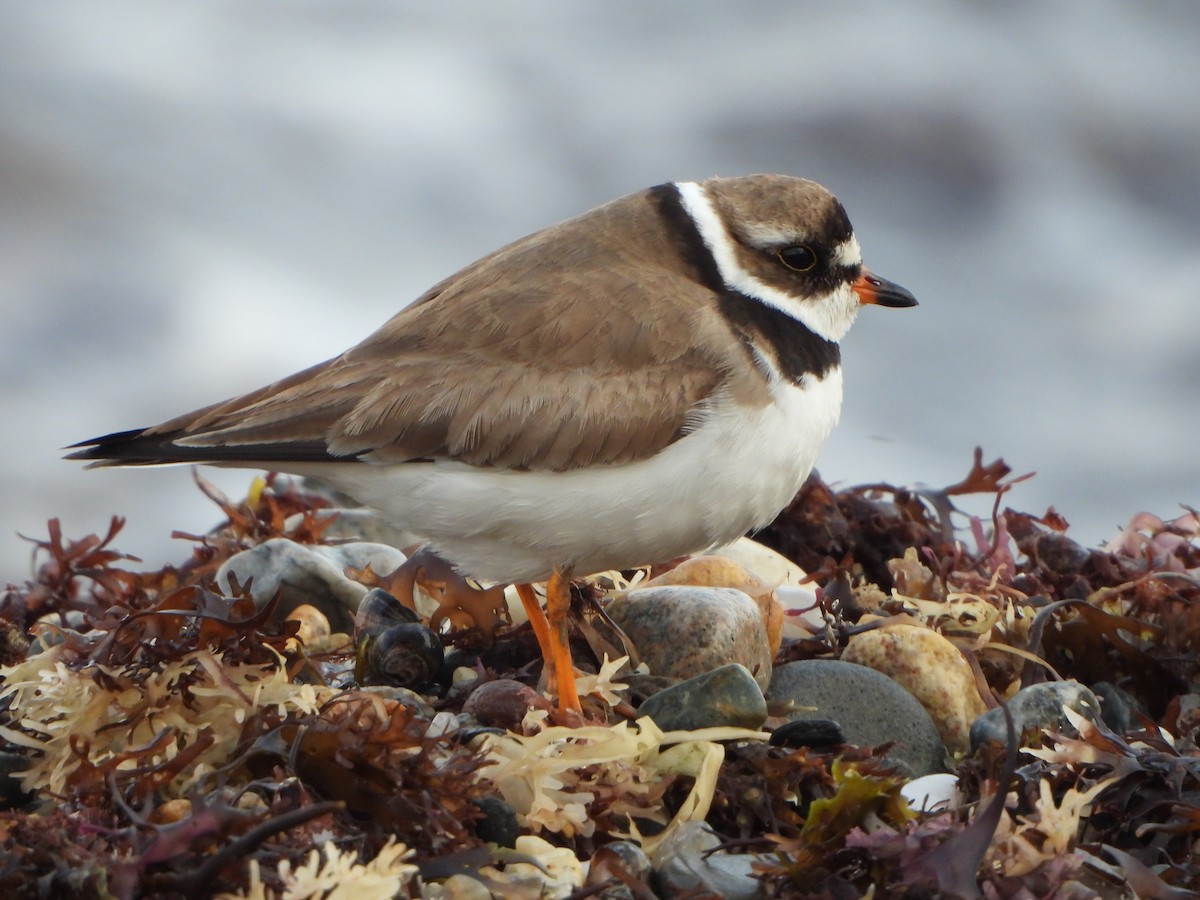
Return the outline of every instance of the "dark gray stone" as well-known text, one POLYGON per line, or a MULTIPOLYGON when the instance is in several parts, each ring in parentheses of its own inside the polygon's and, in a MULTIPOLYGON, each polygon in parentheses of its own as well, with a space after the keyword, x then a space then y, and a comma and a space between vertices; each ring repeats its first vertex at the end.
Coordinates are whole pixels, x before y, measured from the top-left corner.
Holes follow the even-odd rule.
POLYGON ((787 722, 775 729, 770 738, 771 745, 795 748, 803 747, 824 748, 846 743, 846 737, 838 723, 828 719, 805 719, 801 718, 787 722))
POLYGON ((1138 716, 1148 714, 1135 696, 1116 685, 1108 682, 1097 682, 1090 687, 1099 701, 1103 719, 1108 728, 1118 734, 1123 734, 1137 729, 1140 725, 1138 716))
POLYGON ((19 753, 7 751, 0 751, 0 809, 9 810, 20 806, 31 800, 34 795, 23 788, 21 778, 21 774, 29 767, 30 761, 26 757, 19 753))
POLYGON ((755 679, 745 667, 736 663, 731 663, 669 687, 649 697, 639 708, 639 715, 649 716, 662 730, 690 730, 718 726, 729 726, 759 729, 767 719, 766 701, 755 679))
MULTIPOLYGON (((1022 689, 1009 700, 1007 705, 1018 735, 1028 729, 1049 730, 1075 737, 1077 733, 1062 710, 1065 706, 1097 723, 1102 722, 1099 701, 1093 692, 1085 686, 1073 681, 1039 683, 1022 689)), ((970 734, 972 750, 991 740, 1004 744, 1007 740, 1007 727, 1003 711, 999 708, 990 710, 978 717, 972 725, 970 734)))
POLYGON ((516 813, 512 806, 500 797, 488 795, 473 801, 483 814, 483 818, 476 824, 476 834, 483 840, 504 847, 513 848, 521 831, 516 813))
POLYGON ((888 761, 911 778, 945 770, 945 749, 937 729, 928 713, 910 692, 885 675, 864 666, 832 660, 809 660, 785 664, 775 669, 767 695, 773 709, 790 702, 797 707, 816 707, 811 710, 799 709, 787 715, 789 721, 809 719, 831 720, 839 726, 847 743, 863 746, 893 745, 886 755, 888 761))

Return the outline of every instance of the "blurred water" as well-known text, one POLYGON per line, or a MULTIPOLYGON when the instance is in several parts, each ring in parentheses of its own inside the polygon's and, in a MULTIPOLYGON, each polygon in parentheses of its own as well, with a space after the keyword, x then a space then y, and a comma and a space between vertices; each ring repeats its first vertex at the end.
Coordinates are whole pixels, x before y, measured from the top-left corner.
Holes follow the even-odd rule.
MULTIPOLYGON (((1053 502, 1085 543, 1097 543, 1139 508, 1170 515, 1180 502, 1200 503, 1196 464, 1200 264, 1200 16, 1191 0, 1172 2, 740 4, 314 3, 159 4, 140 2, 4 4, 0 43, 0 399, 7 435, 0 448, 0 583, 25 577, 29 549, 13 533, 43 535, 46 518, 61 515, 68 535, 104 529, 112 512, 131 519, 120 545, 156 565, 183 552, 168 540, 170 529, 203 530, 216 518, 183 469, 91 473, 59 460, 60 446, 98 433, 146 424, 256 386, 345 349, 442 276, 502 243, 624 193, 666 180, 770 170, 807 176, 831 186, 849 209, 871 268, 913 289, 923 304, 915 311, 866 310, 845 344, 847 405, 819 468, 837 481, 952 482, 964 475, 976 443, 1038 477, 1013 491, 1011 503, 1037 512, 1053 502)), ((245 489, 247 473, 210 473, 232 494, 245 489)))

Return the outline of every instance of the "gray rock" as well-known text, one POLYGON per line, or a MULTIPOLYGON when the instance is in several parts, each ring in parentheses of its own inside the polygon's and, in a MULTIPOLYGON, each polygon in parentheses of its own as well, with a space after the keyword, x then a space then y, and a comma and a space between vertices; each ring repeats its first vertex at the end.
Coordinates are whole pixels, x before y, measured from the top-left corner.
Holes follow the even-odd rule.
POLYGON ((335 518, 323 533, 323 538, 330 541, 339 540, 383 544, 403 551, 421 544, 422 540, 410 531, 396 525, 372 510, 364 507, 322 509, 318 514, 320 518, 335 518))
POLYGON ((594 853, 589 863, 585 886, 599 891, 589 895, 601 900, 633 900, 647 895, 653 868, 649 858, 639 845, 631 841, 619 840, 605 845, 594 853), (645 891, 635 894, 629 883, 630 878, 645 891))
POLYGON ((773 708, 788 702, 798 707, 816 707, 811 710, 798 710, 787 714, 788 721, 807 719, 831 720, 839 726, 846 742, 862 746, 893 745, 886 755, 887 760, 911 778, 945 770, 945 749, 935 725, 925 708, 901 685, 875 670, 856 664, 830 660, 809 660, 790 663, 776 668, 767 695, 773 708))
POLYGON ((1123 734, 1136 729, 1139 725, 1138 715, 1147 713, 1136 697, 1114 684, 1107 682, 1097 682, 1090 687, 1099 701, 1104 722, 1113 731, 1118 734, 1123 734))
POLYGON ((368 588, 344 576, 343 571, 347 566, 362 570, 369 564, 376 573, 389 574, 405 562, 405 555, 391 546, 363 542, 333 546, 299 544, 279 537, 234 555, 219 568, 216 581, 222 590, 231 590, 230 574, 243 586, 252 578, 250 594, 258 606, 265 604, 277 591, 281 591, 280 618, 301 604, 312 604, 327 617, 334 631, 350 633, 353 629, 353 615, 368 588))
MULTIPOLYGON (((1099 701, 1094 693, 1085 686, 1073 681, 1039 683, 1022 689, 1009 700, 1007 705, 1018 735, 1028 729, 1051 730, 1069 736, 1076 736, 1077 732, 1063 712, 1064 706, 1099 724, 1102 720, 1099 701)), ((1003 710, 998 708, 989 710, 977 718, 972 725, 970 734, 972 750, 989 741, 1007 742, 1007 728, 1003 710)))
POLYGON ((721 844, 721 839, 703 822, 690 821, 684 823, 660 845, 654 857, 655 865, 664 896, 673 897, 699 891, 708 891, 721 897, 736 900, 752 900, 762 896, 761 884, 751 868, 758 858, 749 854, 705 854, 721 844))
POLYGON ((689 730, 717 726, 730 726, 758 729, 767 719, 767 706, 761 690, 754 678, 743 665, 731 663, 676 684, 649 697, 639 708, 639 715, 649 716, 662 730, 689 730))
POLYGON ((662 586, 631 591, 613 600, 605 609, 630 639, 653 674, 689 678, 731 662, 739 663, 747 668, 763 688, 770 680, 772 657, 760 609, 748 595, 735 589, 686 586, 662 586))

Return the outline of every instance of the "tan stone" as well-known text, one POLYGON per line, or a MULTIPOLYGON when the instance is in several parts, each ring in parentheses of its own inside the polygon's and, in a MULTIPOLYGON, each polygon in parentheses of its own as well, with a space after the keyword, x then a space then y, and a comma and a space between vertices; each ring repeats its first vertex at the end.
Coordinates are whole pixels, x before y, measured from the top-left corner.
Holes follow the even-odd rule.
POLYGON ((978 689, 970 666, 951 642, 936 632, 920 626, 900 624, 860 633, 850 640, 841 660, 869 667, 890 677, 911 692, 930 714, 947 748, 954 753, 964 753, 970 750, 969 732, 972 722, 987 709, 978 689))

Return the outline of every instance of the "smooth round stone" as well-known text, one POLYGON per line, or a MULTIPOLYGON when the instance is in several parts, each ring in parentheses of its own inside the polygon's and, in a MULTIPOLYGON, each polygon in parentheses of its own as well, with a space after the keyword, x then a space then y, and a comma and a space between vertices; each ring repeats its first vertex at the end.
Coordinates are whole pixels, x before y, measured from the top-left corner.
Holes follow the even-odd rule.
POLYGON ((1136 729, 1139 725, 1139 714, 1145 714, 1145 710, 1135 696, 1116 685, 1109 682, 1099 682, 1092 685, 1091 689, 1100 702, 1103 719, 1106 725, 1117 734, 1124 734, 1136 729))
POLYGON ((642 703, 638 710, 639 715, 649 716, 663 731, 694 730, 707 727, 730 726, 757 729, 766 721, 767 709, 761 688, 747 669, 738 663, 722 666, 657 692, 642 703))
POLYGON ((886 755, 889 762, 911 778, 945 770, 945 749, 937 729, 925 708, 901 685, 884 675, 865 666, 834 660, 808 660, 785 664, 775 669, 767 695, 773 708, 790 702, 797 707, 816 707, 811 710, 798 709, 787 716, 789 720, 813 719, 832 720, 842 729, 846 742, 862 746, 893 745, 886 755))
MULTIPOLYGON (((1063 711, 1064 706, 1098 724, 1102 721, 1100 703, 1095 694, 1087 687, 1074 681, 1040 683, 1021 689, 1007 703, 1018 736, 1028 729, 1055 732, 1074 737, 1078 734, 1063 711)), ((990 709, 976 719, 970 730, 971 745, 974 750, 990 740, 1003 744, 1007 742, 1007 728, 1003 709, 990 709)))
POLYGON ((766 583, 775 585, 806 586, 807 573, 793 561, 774 550, 748 537, 743 537, 731 543, 710 551, 710 555, 725 557, 734 561, 766 583))
POLYGON ((808 747, 818 749, 831 747, 846 743, 846 737, 838 723, 828 719, 796 719, 782 724, 772 732, 769 744, 791 748, 808 747))
POLYGON ((611 601, 605 610, 632 641, 641 658, 653 674, 687 679, 731 662, 739 663, 747 668, 761 687, 770 682, 772 657, 762 616, 756 603, 743 592, 735 589, 687 586, 662 586, 631 591, 611 601))
POLYGON ((353 632, 353 616, 368 588, 344 575, 345 568, 363 569, 368 565, 378 574, 390 574, 406 560, 404 553, 383 544, 359 543, 330 546, 301 544, 282 538, 277 538, 241 552, 227 560, 218 570, 217 583, 221 590, 231 591, 230 575, 235 576, 241 587, 251 579, 250 595, 260 608, 279 591, 281 595, 279 614, 282 618, 299 605, 310 604, 326 615, 334 632, 353 632))
POLYGON ((745 593, 754 600, 762 616, 772 657, 781 647, 784 610, 775 593, 775 585, 753 574, 742 565, 732 559, 718 555, 701 555, 686 559, 677 566, 644 584, 644 589, 669 585, 685 585, 736 589, 745 593))
POLYGON ((424 542, 410 531, 397 525, 366 507, 324 509, 318 512, 318 517, 335 519, 322 534, 325 541, 341 540, 382 544, 402 551, 419 545, 424 542))
POLYGON ((752 867, 758 858, 749 854, 733 854, 709 853, 723 842, 704 822, 690 821, 681 824, 658 848, 653 857, 664 896, 672 897, 700 892, 736 900, 750 900, 762 896, 760 884, 752 867))
POLYGON ((596 852, 591 859, 585 885, 591 885, 601 883, 611 877, 614 869, 619 868, 640 881, 645 882, 650 878, 652 871, 652 863, 642 847, 630 840, 618 840, 605 845, 596 852))
POLYGON ((967 753, 971 746, 970 735, 971 724, 988 709, 978 690, 972 670, 957 648, 948 639, 928 628, 911 625, 897 625, 870 630, 856 635, 849 641, 841 657, 842 661, 866 666, 882 673, 908 690, 930 714, 947 748, 953 753, 967 753))
POLYGON ((912 780, 901 786, 900 791, 902 795, 913 809, 922 812, 930 812, 941 811, 953 808, 957 802, 958 777, 949 773, 935 773, 912 780))

